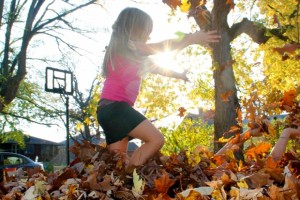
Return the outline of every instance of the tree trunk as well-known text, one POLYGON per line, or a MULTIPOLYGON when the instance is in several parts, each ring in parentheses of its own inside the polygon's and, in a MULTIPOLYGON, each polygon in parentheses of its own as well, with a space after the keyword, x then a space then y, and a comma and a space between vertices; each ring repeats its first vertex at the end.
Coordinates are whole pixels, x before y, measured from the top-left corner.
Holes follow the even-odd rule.
POLYGON ((237 94, 236 84, 232 66, 233 62, 232 63, 231 49, 230 44, 231 40, 229 32, 229 27, 227 21, 227 16, 230 10, 230 5, 226 4, 226 1, 222 1, 214 0, 214 7, 212 11, 212 25, 213 29, 218 31, 221 35, 221 39, 219 43, 213 45, 213 65, 214 69, 215 97, 215 106, 214 129, 214 151, 217 151, 224 145, 218 142, 218 140, 225 132, 229 131, 232 126, 237 124, 236 117, 237 119, 237 110, 240 106, 238 101, 237 94))

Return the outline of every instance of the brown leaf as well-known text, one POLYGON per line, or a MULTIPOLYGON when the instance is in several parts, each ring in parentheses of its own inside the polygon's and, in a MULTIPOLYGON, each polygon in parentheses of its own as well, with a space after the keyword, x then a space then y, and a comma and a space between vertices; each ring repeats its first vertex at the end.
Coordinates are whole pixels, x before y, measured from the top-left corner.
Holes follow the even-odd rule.
POLYGON ((282 28, 282 27, 277 15, 275 14, 273 15, 274 23, 275 24, 279 25, 278 26, 278 28, 282 28))
POLYGON ((163 169, 163 173, 161 177, 155 180, 155 187, 158 193, 166 194, 171 186, 175 183, 175 180, 170 179, 169 174, 164 170, 163 169))
POLYGON ((287 199, 299 199, 298 192, 297 192, 300 188, 299 189, 299 184, 297 179, 294 178, 296 177, 290 176, 286 176, 285 179, 285 184, 282 191, 284 193, 284 197, 287 199))
POLYGON ((271 198, 272 199, 281 200, 285 200, 284 195, 281 191, 281 188, 280 188, 275 185, 271 185, 269 189, 269 194, 271 198))
POLYGON ((70 178, 75 178, 77 176, 75 170, 71 168, 65 168, 65 171, 54 180, 53 183, 54 188, 58 188, 62 185, 64 181, 70 178))
POLYGON ((278 182, 283 182, 284 180, 283 169, 279 168, 266 168, 262 170, 264 171, 262 172, 269 174, 273 180, 277 181, 278 182))
POLYGON ((98 182, 97 177, 98 177, 98 173, 95 172, 95 173, 90 174, 85 182, 86 183, 88 183, 89 188, 92 190, 104 191, 105 192, 111 190, 115 190, 116 188, 115 186, 111 186, 111 179, 109 175, 105 175, 102 182, 98 182))
POLYGON ((286 52, 292 54, 299 48, 300 48, 300 45, 295 43, 291 43, 293 44, 286 44, 282 47, 280 48, 276 47, 278 48, 274 48, 272 49, 282 55, 284 55, 286 52))
POLYGON ((265 173, 262 173, 258 172, 244 178, 242 179, 245 180, 247 183, 249 188, 253 189, 257 188, 261 188, 262 186, 271 185, 273 184, 273 180, 270 179, 270 175, 265 173))
POLYGON ((181 107, 178 109, 179 113, 178 116, 183 117, 184 116, 184 112, 187 110, 183 107, 181 107))

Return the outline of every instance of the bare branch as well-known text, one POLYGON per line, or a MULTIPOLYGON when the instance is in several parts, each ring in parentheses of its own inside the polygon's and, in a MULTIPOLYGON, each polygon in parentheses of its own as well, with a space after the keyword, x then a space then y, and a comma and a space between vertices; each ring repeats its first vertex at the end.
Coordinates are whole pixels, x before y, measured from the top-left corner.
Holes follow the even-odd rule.
MULTIPOLYGON (((58 124, 54 123, 44 123, 40 121, 36 121, 31 119, 28 117, 26 117, 12 113, 6 112, 7 111, 2 111, 3 115, 6 116, 4 115, 10 116, 16 118, 23 119, 29 122, 30 122, 42 125, 49 125, 47 126, 53 125, 57 125, 58 127, 58 124)), ((7 117, 6 120, 8 120, 7 117)))
POLYGON ((0 29, 2 25, 3 12, 4 6, 4 0, 0 1, 0 29))
POLYGON ((284 36, 280 31, 279 29, 269 29, 265 28, 262 24, 254 22, 251 21, 246 18, 242 18, 244 19, 240 22, 233 25, 230 30, 230 37, 231 37, 230 41, 234 40, 237 37, 241 34, 244 33, 251 37, 253 41, 259 44, 265 43, 270 37, 271 36, 266 36, 266 34, 268 31, 273 35, 277 37, 282 40, 287 41, 289 40, 288 37, 284 36))
POLYGON ((97 2, 97 0, 94 0, 90 1, 85 4, 83 4, 70 10, 55 17, 47 20, 47 21, 37 26, 36 25, 32 31, 34 33, 35 33, 39 30, 40 30, 46 26, 46 25, 50 24, 55 21, 57 20, 61 20, 64 17, 71 13, 75 12, 75 11, 87 6, 96 2, 97 2))

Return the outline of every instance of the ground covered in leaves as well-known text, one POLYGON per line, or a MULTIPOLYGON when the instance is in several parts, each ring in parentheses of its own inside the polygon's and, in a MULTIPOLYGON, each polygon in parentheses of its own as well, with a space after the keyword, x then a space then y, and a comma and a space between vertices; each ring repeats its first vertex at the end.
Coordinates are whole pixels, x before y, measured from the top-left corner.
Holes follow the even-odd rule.
POLYGON ((158 154, 143 166, 138 168, 131 173, 125 173, 124 165, 117 153, 111 153, 104 147, 92 144, 86 141, 76 142, 71 150, 77 157, 69 166, 59 171, 48 174, 37 169, 24 171, 20 169, 13 177, 5 177, 0 187, 0 196, 2 200, 19 199, 25 200, 38 199, 64 199, 68 200, 79 199, 101 199, 105 200, 116 199, 129 200, 133 199, 170 200, 223 199, 300 199, 300 160, 299 154, 292 151, 286 153, 280 162, 276 163, 263 157, 269 149, 261 146, 248 149, 245 154, 248 158, 255 155, 255 159, 249 159, 243 162, 235 159, 232 152, 222 156, 215 156, 205 148, 200 146, 187 156, 187 152, 165 156, 158 154))

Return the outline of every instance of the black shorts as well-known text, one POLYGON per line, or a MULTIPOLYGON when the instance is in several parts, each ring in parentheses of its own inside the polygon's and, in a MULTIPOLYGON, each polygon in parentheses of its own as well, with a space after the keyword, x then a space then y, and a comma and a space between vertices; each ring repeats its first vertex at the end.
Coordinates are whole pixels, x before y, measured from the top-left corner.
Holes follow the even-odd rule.
POLYGON ((106 142, 108 145, 116 142, 121 140, 126 137, 128 137, 128 134, 143 121, 147 118, 133 108, 128 103, 124 102, 114 102, 107 105, 99 107, 97 111, 97 116, 98 122, 102 128, 104 132, 106 138, 106 142))

